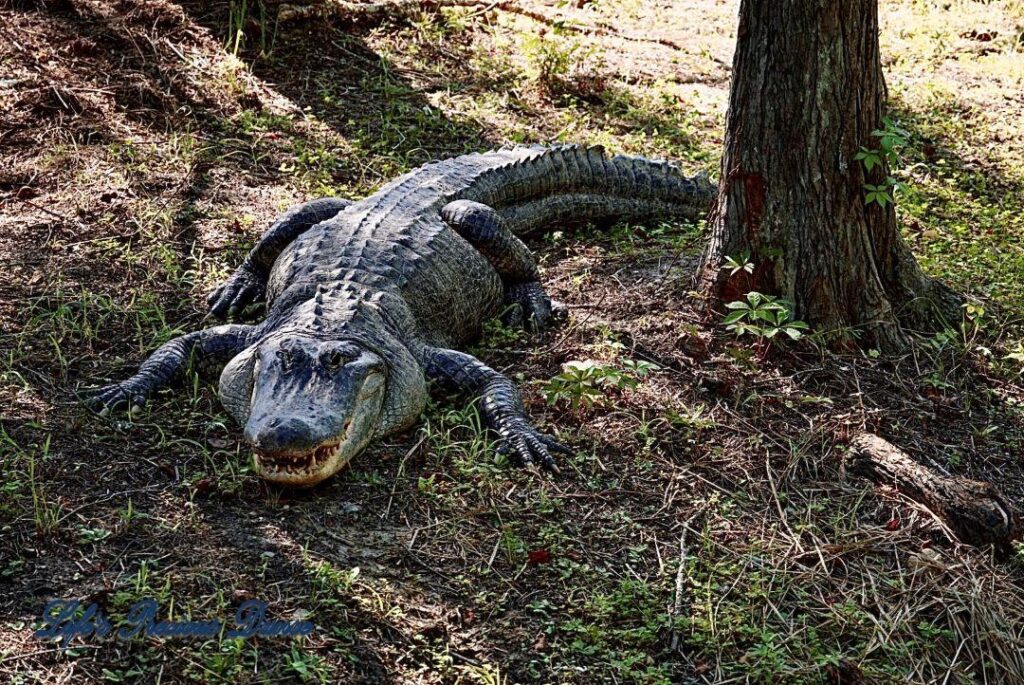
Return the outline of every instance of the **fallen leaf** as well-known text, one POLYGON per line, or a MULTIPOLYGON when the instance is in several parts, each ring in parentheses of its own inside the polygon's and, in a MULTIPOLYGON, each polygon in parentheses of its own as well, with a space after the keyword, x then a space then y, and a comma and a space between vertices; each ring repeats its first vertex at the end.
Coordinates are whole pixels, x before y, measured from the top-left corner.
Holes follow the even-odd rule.
POLYGON ((204 477, 195 483, 195 488, 197 492, 204 493, 210 492, 212 490, 216 488, 216 480, 210 477, 204 477))
POLYGON ((528 553, 528 563, 533 565, 540 564, 548 564, 551 560, 551 553, 546 549, 536 549, 538 550, 533 550, 528 553))

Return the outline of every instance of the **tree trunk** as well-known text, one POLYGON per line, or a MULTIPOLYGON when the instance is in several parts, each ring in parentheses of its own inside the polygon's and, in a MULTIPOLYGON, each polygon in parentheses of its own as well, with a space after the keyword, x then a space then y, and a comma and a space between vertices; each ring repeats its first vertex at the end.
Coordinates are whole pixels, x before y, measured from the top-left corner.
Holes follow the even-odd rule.
POLYGON ((899 233, 893 205, 866 204, 865 184, 882 184, 890 173, 884 163, 869 174, 855 157, 861 147, 879 147, 871 132, 881 127, 886 92, 879 54, 876 0, 742 0, 718 201, 711 222, 712 237, 699 274, 703 291, 723 301, 741 299, 749 290, 786 298, 795 305, 795 316, 820 331, 835 331, 843 342, 857 336, 866 347, 899 348, 904 342, 903 326, 932 330, 959 321, 959 300, 950 290, 923 275, 899 233), (721 268, 726 257, 737 258, 749 251, 754 273, 721 268))

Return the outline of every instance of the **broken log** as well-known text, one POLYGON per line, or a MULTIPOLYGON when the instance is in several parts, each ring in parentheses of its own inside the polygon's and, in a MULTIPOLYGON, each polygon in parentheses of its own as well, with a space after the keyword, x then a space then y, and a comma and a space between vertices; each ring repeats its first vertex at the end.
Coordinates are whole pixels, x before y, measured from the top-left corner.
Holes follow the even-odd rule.
POLYGON ((962 542, 979 547, 991 544, 1005 551, 1021 531, 1014 512, 1007 498, 992 484, 960 477, 946 476, 917 462, 904 452, 884 439, 869 433, 860 433, 850 440, 851 452, 844 463, 845 471, 863 476, 880 485, 891 486, 928 509, 962 542))

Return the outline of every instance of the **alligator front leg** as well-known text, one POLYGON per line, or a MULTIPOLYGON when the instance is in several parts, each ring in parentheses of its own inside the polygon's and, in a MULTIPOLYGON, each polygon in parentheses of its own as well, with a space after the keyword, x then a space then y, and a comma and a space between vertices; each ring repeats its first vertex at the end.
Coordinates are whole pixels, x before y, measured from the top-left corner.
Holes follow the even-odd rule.
POLYGON ((241 325, 223 325, 177 337, 164 344, 142 364, 138 372, 127 380, 100 388, 95 394, 86 400, 87 406, 104 416, 121 405, 128 404, 131 412, 141 407, 152 393, 168 385, 182 374, 191 359, 204 370, 212 370, 222 366, 252 343, 256 335, 257 327, 241 325))
POLYGON ((539 281, 539 271, 535 260, 530 250, 505 224, 501 216, 489 206, 468 200, 458 200, 447 204, 441 211, 442 219, 471 244, 487 259, 500 275, 505 286, 504 303, 506 307, 503 322, 507 325, 538 331, 544 329, 553 314, 563 313, 561 305, 551 301, 539 281))
POLYGON ((525 411, 519 392, 510 379, 489 367, 474 357, 458 351, 438 348, 429 348, 425 354, 425 368, 428 377, 464 394, 480 398, 480 406, 486 425, 498 435, 498 452, 510 456, 523 467, 539 463, 545 469, 558 472, 552 453, 572 454, 572 450, 550 437, 539 432, 531 423, 525 411))
POLYGON ((284 249, 300 235, 315 225, 333 217, 350 205, 352 201, 336 198, 322 198, 293 207, 283 214, 277 220, 252 249, 244 261, 226 282, 214 291, 208 298, 211 314, 220 319, 236 316, 249 305, 262 299, 271 268, 284 249))

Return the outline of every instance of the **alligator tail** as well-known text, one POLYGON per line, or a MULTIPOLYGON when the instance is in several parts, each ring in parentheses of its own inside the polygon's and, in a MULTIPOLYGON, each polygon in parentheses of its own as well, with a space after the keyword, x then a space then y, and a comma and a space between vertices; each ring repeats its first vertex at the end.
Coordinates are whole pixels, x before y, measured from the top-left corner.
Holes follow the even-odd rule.
POLYGON ((697 220, 707 215, 716 191, 706 174, 687 177, 671 162, 621 155, 609 157, 600 146, 570 146, 519 148, 503 152, 507 160, 477 177, 465 197, 493 205, 516 234, 524 234, 552 225, 611 220, 639 221, 654 218, 678 218, 697 220))

